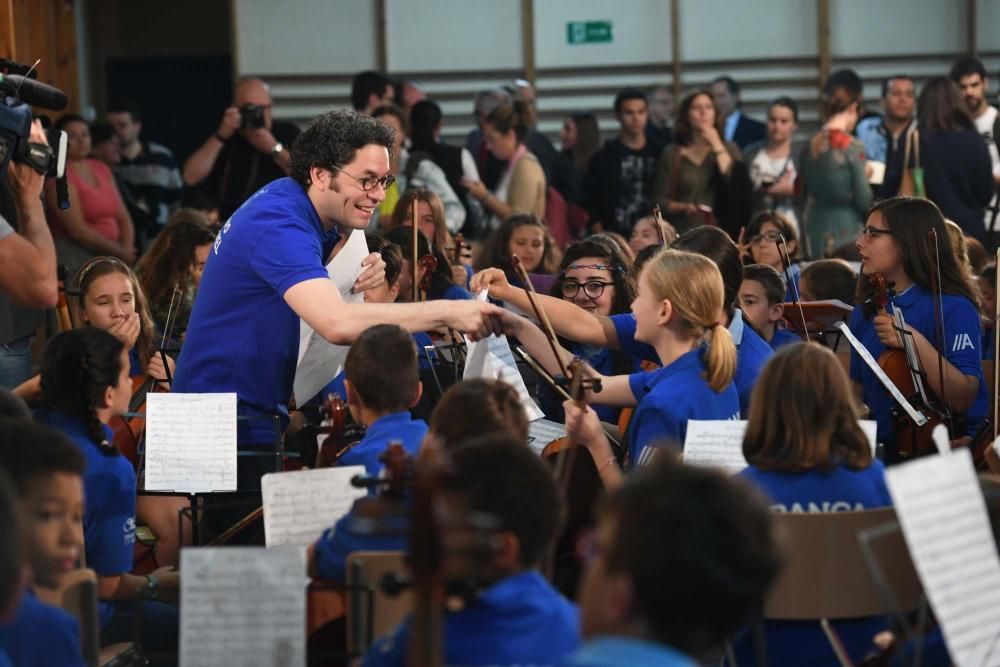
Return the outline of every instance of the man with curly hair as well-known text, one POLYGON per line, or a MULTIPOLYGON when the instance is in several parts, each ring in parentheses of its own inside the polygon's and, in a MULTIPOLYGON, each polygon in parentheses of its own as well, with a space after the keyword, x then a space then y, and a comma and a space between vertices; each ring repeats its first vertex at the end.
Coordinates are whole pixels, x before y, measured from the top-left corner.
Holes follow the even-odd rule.
MULTIPOLYGON (((495 331, 495 306, 475 301, 436 301, 410 304, 346 303, 327 274, 325 263, 353 229, 365 229, 391 182, 389 155, 393 142, 392 130, 378 121, 353 112, 331 111, 316 118, 297 140, 290 153, 290 177, 278 179, 258 190, 224 225, 213 246, 199 288, 175 374, 174 392, 237 392, 241 414, 280 415, 287 425, 287 405, 292 392, 299 344, 300 318, 331 343, 347 344, 374 324, 394 323, 412 332, 448 327, 480 337, 495 331)), ((270 445, 276 437, 272 420, 240 421, 240 445, 270 445)), ((353 290, 362 291, 383 284, 385 264, 375 252, 364 260, 353 290)), ((244 459, 271 460, 266 457, 241 457, 242 468, 244 459)))

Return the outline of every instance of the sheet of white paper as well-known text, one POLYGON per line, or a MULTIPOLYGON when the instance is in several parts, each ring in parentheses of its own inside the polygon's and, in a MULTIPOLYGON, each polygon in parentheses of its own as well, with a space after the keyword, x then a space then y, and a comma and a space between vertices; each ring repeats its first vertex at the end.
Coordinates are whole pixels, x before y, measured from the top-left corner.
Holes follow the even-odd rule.
POLYGON ((567 434, 565 425, 542 418, 529 423, 529 433, 528 444, 535 453, 540 456, 546 446, 552 442, 565 436, 567 434))
POLYGON ((180 662, 181 667, 228 667, 234 665, 249 667, 304 667, 306 663, 305 645, 306 627, 306 550, 302 547, 287 547, 272 549, 261 547, 227 547, 223 548, 184 548, 181 554, 181 563, 180 662))
POLYGON ((869 169, 870 175, 868 181, 872 185, 881 185, 884 181, 886 166, 885 162, 869 160, 870 161, 866 161, 866 165, 869 169))
POLYGON ((309 545, 316 541, 324 530, 332 526, 342 517, 347 514, 355 500, 366 495, 366 489, 353 487, 350 482, 353 476, 366 472, 362 465, 290 472, 271 473, 263 476, 261 482, 265 535, 265 542, 268 547, 288 545, 309 545))
POLYGON ((947 454, 927 457, 886 469, 886 480, 910 553, 943 632, 952 660, 958 666, 1000 666, 1000 623, 992 612, 1000 607, 1000 562, 969 450, 963 448, 947 454))
MULTIPOLYGON (((509 384, 516 390, 527 413, 530 422, 544 417, 544 413, 536 405, 528 392, 518 369, 506 336, 491 335, 489 338, 474 342, 466 338, 467 356, 462 379, 476 378, 478 377, 501 380, 509 384)), ((476 297, 481 301, 486 301, 487 293, 485 289, 476 297)))
POLYGON ((189 493, 220 491, 235 491, 237 487, 237 397, 235 393, 197 394, 171 393, 150 393, 147 397, 145 466, 145 490, 150 491, 171 491, 189 493))
POLYGON ((684 447, 683 462, 696 465, 717 467, 734 474, 748 467, 743 455, 742 446, 747 424, 746 420, 688 420, 687 431, 684 447))
MULTIPOLYGON (((349 347, 331 344, 318 334, 304 321, 300 321, 300 341, 297 366, 293 389, 297 405, 301 405, 311 399, 327 384, 341 372, 349 347)), ((327 272, 346 303, 359 303, 363 301, 363 294, 351 294, 351 288, 362 271, 361 262, 369 255, 364 230, 353 230, 344 246, 327 265, 327 272)))
MULTIPOLYGON (((747 424, 746 420, 689 420, 683 455, 684 462, 692 464, 717 467, 735 473, 747 467, 742 448, 747 424)), ((876 435, 877 423, 873 420, 859 420, 859 425, 865 433, 874 455, 876 446, 876 435)))

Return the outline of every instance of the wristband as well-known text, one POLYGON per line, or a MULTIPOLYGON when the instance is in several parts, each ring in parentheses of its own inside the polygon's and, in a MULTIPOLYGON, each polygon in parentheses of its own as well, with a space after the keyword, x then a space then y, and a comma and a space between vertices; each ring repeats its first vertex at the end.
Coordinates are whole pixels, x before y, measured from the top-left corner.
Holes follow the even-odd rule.
POLYGON ((612 455, 608 460, 604 462, 599 466, 598 465, 597 471, 599 474, 606 468, 617 461, 616 457, 612 455))
POLYGON ((228 142, 228 139, 224 137, 217 131, 214 133, 214 137, 222 143, 224 144, 228 142))

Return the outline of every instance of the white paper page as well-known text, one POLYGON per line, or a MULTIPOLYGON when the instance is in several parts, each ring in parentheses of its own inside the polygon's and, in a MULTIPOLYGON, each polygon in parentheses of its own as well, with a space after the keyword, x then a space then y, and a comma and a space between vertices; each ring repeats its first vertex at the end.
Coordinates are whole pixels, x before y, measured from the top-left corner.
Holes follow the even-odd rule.
MULTIPOLYGON (((300 341, 297 365, 293 388, 296 403, 302 405, 314 396, 342 370, 349 346, 334 345, 312 330, 305 321, 300 321, 300 341)), ((344 246, 327 265, 327 272, 346 303, 363 303, 363 294, 352 294, 351 289, 362 271, 361 263, 369 254, 363 230, 353 230, 344 246)))
POLYGON ((529 435, 528 444, 535 453, 540 456, 547 445, 556 440, 566 436, 566 425, 555 422, 542 418, 529 423, 529 435))
MULTIPOLYGON (((687 463, 721 468, 735 474, 747 467, 742 448, 747 424, 746 420, 689 420, 683 455, 683 460, 687 463)), ((873 420, 859 420, 859 425, 865 433, 874 456, 876 445, 877 422, 873 420)))
POLYGON ((348 466, 302 471, 273 473, 264 475, 261 481, 265 534, 265 542, 268 547, 291 545, 307 546, 316 541, 324 530, 332 526, 342 517, 347 514, 355 500, 368 494, 366 489, 353 487, 350 482, 352 477, 365 472, 364 466, 348 466))
POLYGON ((957 666, 1000 666, 1000 624, 994 612, 1000 607, 1000 562, 969 450, 964 448, 948 454, 927 457, 886 469, 886 479, 911 556, 943 632, 951 656, 957 666))
POLYGON ((695 465, 717 467, 734 474, 748 467, 743 455, 742 447, 747 424, 746 420, 688 420, 683 455, 684 462, 695 465))
MULTIPOLYGON (((543 418, 544 414, 534 402, 527 390, 516 364, 506 336, 492 335, 488 338, 473 343, 466 337, 467 357, 462 379, 481 378, 498 379, 510 384, 517 392, 526 411, 529 421, 543 418)), ((485 303, 488 293, 484 290, 476 297, 485 303)))
POLYGON ((150 393, 147 397, 145 466, 145 490, 150 491, 171 491, 189 493, 237 490, 237 397, 235 393, 195 394, 173 393, 150 393))
POLYGON ((181 667, 229 667, 236 664, 245 667, 304 667, 306 663, 305 645, 306 629, 306 550, 302 547, 287 547, 272 549, 261 547, 227 547, 223 548, 186 548, 181 551, 181 563, 180 662, 181 667))

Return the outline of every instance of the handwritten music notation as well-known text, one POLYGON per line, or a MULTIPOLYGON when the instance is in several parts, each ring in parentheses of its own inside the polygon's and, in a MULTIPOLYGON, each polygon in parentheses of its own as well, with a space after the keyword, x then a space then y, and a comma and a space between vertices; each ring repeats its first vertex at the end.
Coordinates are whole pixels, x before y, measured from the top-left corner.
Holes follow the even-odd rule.
POLYGON ((181 555, 181 594, 180 663, 182 667, 227 667, 231 665, 250 667, 304 667, 306 663, 305 641, 306 631, 306 550, 301 547, 266 548, 262 547, 224 547, 220 548, 185 548, 181 555))
POLYGON ((261 483, 265 533, 265 541, 268 547, 287 545, 309 545, 316 541, 324 530, 332 526, 349 511, 355 500, 367 495, 366 489, 353 487, 350 482, 353 476, 366 473, 364 466, 347 466, 303 471, 273 473, 263 476, 261 483))
POLYGON ((149 393, 147 401, 145 489, 149 491, 172 491, 190 493, 237 490, 237 398, 235 393, 203 394, 149 393))
POLYGON ((886 473, 886 481, 915 566, 940 624, 953 662, 961 667, 1000 667, 1000 622, 994 613, 1000 606, 1000 561, 969 450, 963 448, 947 454, 928 457, 889 468, 886 473))

